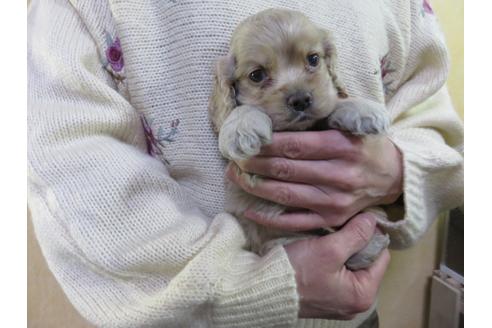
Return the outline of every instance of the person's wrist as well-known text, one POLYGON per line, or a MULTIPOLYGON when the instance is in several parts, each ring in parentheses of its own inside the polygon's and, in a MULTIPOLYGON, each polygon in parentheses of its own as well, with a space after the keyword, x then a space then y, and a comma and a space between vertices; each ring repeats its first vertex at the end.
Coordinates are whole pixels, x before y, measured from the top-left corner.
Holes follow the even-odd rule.
POLYGON ((381 205, 387 205, 392 204, 398 200, 401 196, 403 192, 403 185, 404 181, 403 176, 403 156, 400 150, 388 139, 386 140, 389 144, 388 149, 391 153, 391 162, 393 165, 391 166, 390 175, 391 178, 388 190, 386 194, 381 201, 381 205))
MULTIPOLYGON (((306 277, 304 277, 304 273, 303 266, 299 265, 302 261, 305 254, 300 248, 293 244, 288 244, 283 246, 284 247, 290 262, 295 272, 296 287, 297 289, 299 305, 298 316, 300 318, 310 318, 317 317, 317 313, 314 313, 309 305, 311 302, 306 299, 306 277)), ((303 241, 308 243, 311 241, 307 240, 303 241)))

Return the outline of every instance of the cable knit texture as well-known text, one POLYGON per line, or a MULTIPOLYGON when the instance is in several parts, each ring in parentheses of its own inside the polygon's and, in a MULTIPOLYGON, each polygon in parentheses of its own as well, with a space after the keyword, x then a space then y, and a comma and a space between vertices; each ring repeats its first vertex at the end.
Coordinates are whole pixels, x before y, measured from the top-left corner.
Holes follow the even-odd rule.
POLYGON ((226 162, 220 157, 216 138, 207 117, 207 106, 212 87, 213 67, 218 56, 226 54, 231 33, 243 18, 269 7, 283 7, 302 11, 321 27, 333 32, 338 47, 340 75, 350 94, 386 103, 393 121, 389 136, 404 154, 404 208, 400 208, 402 215, 379 223, 390 233, 393 247, 407 247, 421 236, 438 213, 462 202, 462 124, 454 113, 444 84, 449 70, 446 48, 432 11, 425 10, 423 0, 323 0, 306 2, 275 0, 228 1, 102 0, 83 1, 39 0, 32 3, 28 19, 28 58, 29 82, 28 139, 29 203, 37 236, 49 266, 71 301, 84 317, 99 327, 356 327, 368 314, 359 315, 354 321, 297 320, 298 302, 294 272, 283 248, 277 247, 263 258, 244 250, 245 237, 234 217, 223 212, 224 196, 223 172, 226 162))

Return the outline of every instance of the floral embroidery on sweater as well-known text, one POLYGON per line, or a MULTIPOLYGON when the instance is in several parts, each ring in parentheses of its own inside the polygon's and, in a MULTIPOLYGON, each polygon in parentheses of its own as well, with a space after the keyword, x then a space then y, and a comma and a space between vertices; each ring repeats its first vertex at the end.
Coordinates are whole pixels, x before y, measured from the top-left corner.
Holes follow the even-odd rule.
POLYGON ((124 61, 123 54, 119 38, 117 37, 113 37, 106 31, 106 42, 105 59, 103 63, 104 68, 110 72, 117 81, 121 81, 125 79, 124 74, 124 61))
POLYGON ((380 66, 381 78, 385 95, 387 95, 395 90, 391 86, 395 81, 390 74, 396 71, 392 66, 391 59, 390 61, 389 55, 389 51, 387 54, 383 56, 380 60, 380 66))
MULTIPOLYGON (((154 157, 163 155, 162 149, 165 147, 164 141, 170 143, 174 141, 179 132, 178 128, 180 121, 179 119, 176 119, 171 122, 169 129, 164 129, 161 125, 159 128, 157 134, 153 134, 152 126, 153 120, 149 120, 143 115, 140 116, 144 131, 146 140, 147 152, 150 155, 154 157)), ((163 159, 167 165, 171 163, 165 159, 163 159)))
POLYGON ((428 0, 423 0, 422 9, 422 16, 426 16, 424 15, 426 14, 434 15, 434 12, 428 0))

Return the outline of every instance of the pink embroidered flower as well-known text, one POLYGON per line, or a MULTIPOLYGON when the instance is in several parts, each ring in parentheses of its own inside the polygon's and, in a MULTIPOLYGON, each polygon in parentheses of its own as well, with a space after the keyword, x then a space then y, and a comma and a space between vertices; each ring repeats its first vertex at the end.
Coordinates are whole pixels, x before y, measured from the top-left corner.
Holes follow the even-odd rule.
POLYGON ((158 146, 164 147, 164 146, 154 135, 150 124, 144 116, 143 115, 140 117, 144 130, 144 134, 146 139, 147 153, 152 156, 158 155, 162 155, 162 152, 160 147, 158 146))
POLYGON ((433 10, 429 2, 427 1, 429 0, 423 0, 423 8, 424 12, 430 14, 434 14, 433 10))
POLYGON ((392 74, 396 71, 393 67, 390 59, 389 52, 387 54, 383 56, 380 60, 380 69, 381 79, 383 83, 383 87, 385 94, 390 94, 393 90, 391 87, 392 83, 393 85, 394 79, 392 78, 392 74))
POLYGON ((115 72, 119 72, 123 69, 124 63, 122 51, 119 38, 117 36, 115 39, 107 49, 106 52, 106 57, 111 67, 115 72))
MULTIPOLYGON (((179 133, 178 128, 180 122, 178 118, 174 120, 170 123, 170 129, 164 129, 161 125, 155 135, 152 129, 152 120, 148 121, 145 116, 141 115, 141 120, 144 130, 145 137, 146 139, 147 153, 154 157, 158 156, 162 157, 163 153, 162 149, 166 147, 165 146, 164 142, 169 143, 174 142, 177 135, 179 133)), ((166 164, 171 164, 164 157, 163 159, 166 164)))

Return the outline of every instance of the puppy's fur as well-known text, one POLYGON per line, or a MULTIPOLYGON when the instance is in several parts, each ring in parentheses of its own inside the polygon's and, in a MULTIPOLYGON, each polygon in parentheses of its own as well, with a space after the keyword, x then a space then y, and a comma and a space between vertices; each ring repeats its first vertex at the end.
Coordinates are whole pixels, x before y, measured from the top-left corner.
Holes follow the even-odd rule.
MULTIPOLYGON (((268 9, 248 18, 237 27, 233 34, 229 53, 217 62, 214 89, 209 108, 210 115, 215 131, 219 133, 219 147, 223 156, 236 162, 258 155, 261 146, 271 142, 272 131, 303 130, 310 129, 315 125, 344 130, 357 135, 384 133, 390 122, 383 105, 370 101, 348 97, 344 87, 337 75, 337 62, 336 49, 330 33, 317 27, 305 16, 299 12, 277 9, 268 9)), ((226 209, 240 218, 246 209, 250 208, 262 213, 273 220, 288 208, 251 195, 230 184, 226 209)), ((260 253, 274 244, 286 242, 301 235, 266 229, 243 218, 242 223, 248 236, 251 249, 260 253)), ((386 235, 376 234, 368 247, 350 259, 346 264, 353 269, 367 267, 390 242, 386 235)), ((260 177, 238 171, 252 187, 260 177)))

